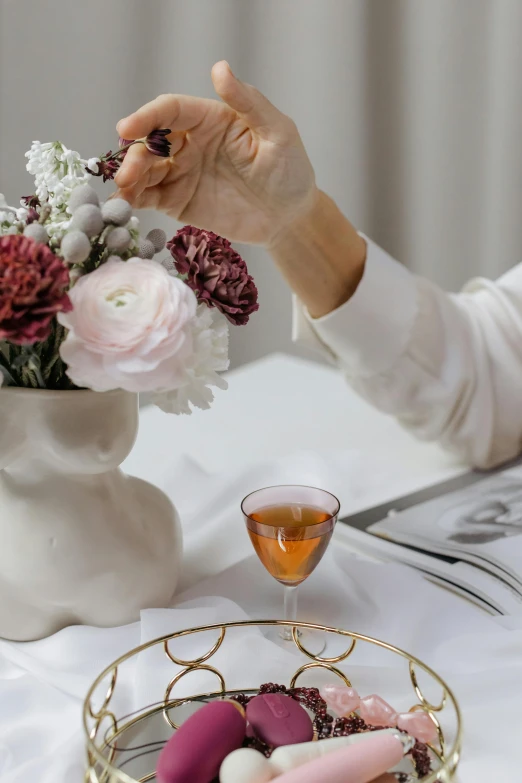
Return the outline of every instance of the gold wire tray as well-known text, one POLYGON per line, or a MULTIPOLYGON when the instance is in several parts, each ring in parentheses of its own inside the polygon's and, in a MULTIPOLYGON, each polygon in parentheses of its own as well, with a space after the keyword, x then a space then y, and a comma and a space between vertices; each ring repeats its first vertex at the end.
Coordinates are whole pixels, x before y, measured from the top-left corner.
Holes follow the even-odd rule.
MULTIPOLYGON (((228 690, 223 673, 207 662, 219 652, 226 652, 227 644, 234 644, 235 629, 273 628, 286 625, 284 621, 255 620, 209 625, 182 630, 153 640, 130 651, 116 660, 97 677, 89 690, 83 706, 83 723, 86 736, 87 764, 85 783, 143 783, 156 780, 154 771, 159 753, 180 722, 203 702, 240 693, 253 694, 259 689, 245 682, 245 687, 228 690), (152 655, 160 654, 157 664, 176 668, 176 673, 162 684, 161 700, 129 710, 129 677, 136 683, 136 665, 141 654, 152 655), (190 635, 215 633, 216 639, 207 652, 192 660, 185 660, 173 654, 172 643, 190 635), (183 677, 195 672, 207 672, 216 677, 219 685, 218 690, 175 698, 172 692, 183 677)), ((417 658, 385 642, 350 631, 310 623, 296 622, 293 628, 293 642, 304 661, 294 673, 287 685, 292 688, 310 670, 325 670, 346 684, 358 688, 345 665, 356 649, 369 645, 393 656, 404 659, 405 688, 413 689, 416 700, 409 710, 421 710, 429 714, 437 729, 438 741, 429 745, 432 759, 432 772, 422 779, 423 783, 448 783, 453 779, 459 760, 462 738, 462 726, 460 708, 451 690, 439 675, 417 658), (326 657, 310 654, 301 643, 298 629, 308 629, 325 633, 329 639, 347 639, 348 647, 338 655, 326 657), (430 702, 424 693, 435 686, 438 692, 438 703, 430 702)), ((394 687, 398 669, 393 668, 394 687)), ((308 686, 318 683, 307 681, 308 686)))

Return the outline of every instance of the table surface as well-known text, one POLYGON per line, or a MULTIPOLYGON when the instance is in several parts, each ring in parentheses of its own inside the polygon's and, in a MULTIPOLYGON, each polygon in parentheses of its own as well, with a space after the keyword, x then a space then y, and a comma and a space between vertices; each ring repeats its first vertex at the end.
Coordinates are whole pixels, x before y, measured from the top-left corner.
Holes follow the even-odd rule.
MULTIPOLYGON (((279 476, 279 466, 296 465, 290 456, 298 452, 320 453, 353 452, 353 459, 332 461, 322 475, 335 483, 345 515, 379 504, 466 472, 466 467, 435 444, 418 442, 392 418, 379 412, 353 392, 337 369, 283 355, 272 355, 229 373, 229 391, 218 393, 211 411, 198 411, 189 417, 170 417, 153 407, 142 409, 140 433, 135 447, 123 469, 159 485, 177 502, 181 484, 172 479, 176 461, 187 455, 209 473, 221 476, 225 486, 235 474, 237 483, 195 518, 184 524, 185 550, 182 598, 200 600, 205 596, 221 596, 239 604, 250 617, 266 617, 280 614, 280 586, 268 577, 252 552, 249 540, 237 534, 239 490, 246 490, 245 471, 249 481, 262 480, 267 475, 279 476), (256 471, 256 464, 280 460, 273 474, 256 471)), ((350 628, 387 640, 429 662, 454 684, 462 701, 467 732, 459 779, 463 783, 512 782, 517 763, 507 737, 520 722, 513 694, 513 680, 522 677, 522 623, 513 622, 511 633, 477 608, 448 591, 436 587, 409 570, 392 564, 381 566, 352 559, 335 535, 324 563, 300 588, 300 618, 350 628), (501 716, 487 742, 484 738, 484 726, 491 712, 501 716), (496 683, 488 698, 480 700, 478 683, 487 680, 496 683)), ((194 486, 188 486, 184 496, 194 494, 194 486)))
POLYGON ((380 486, 362 484, 355 498, 343 497, 343 512, 350 513, 386 501, 462 473, 465 467, 436 444, 418 442, 391 417, 379 412, 355 393, 336 369, 285 355, 274 354, 228 373, 229 388, 226 392, 218 391, 212 409, 205 411, 196 410, 191 416, 169 416, 153 406, 142 408, 139 435, 134 449, 122 467, 125 471, 163 487, 169 485, 167 472, 176 456, 189 455, 209 472, 231 472, 243 470, 264 460, 303 450, 321 452, 351 449, 359 452, 366 462, 374 460, 379 466, 380 486))

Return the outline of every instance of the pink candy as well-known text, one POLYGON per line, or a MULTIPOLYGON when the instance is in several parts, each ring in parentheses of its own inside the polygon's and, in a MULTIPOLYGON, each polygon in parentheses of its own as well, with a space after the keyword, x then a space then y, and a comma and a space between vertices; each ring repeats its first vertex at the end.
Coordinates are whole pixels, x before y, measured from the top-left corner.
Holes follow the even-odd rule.
POLYGON ((320 695, 326 702, 328 707, 340 717, 347 717, 357 709, 362 719, 369 725, 386 728, 396 727, 422 742, 433 742, 437 737, 437 728, 427 713, 419 711, 398 714, 385 700, 375 694, 360 698, 356 690, 348 686, 331 684, 324 686, 320 691, 320 695))
POLYGON ((437 737, 437 730, 435 725, 427 713, 419 711, 411 712, 399 714, 396 725, 401 730, 406 732, 418 740, 425 743, 434 741, 437 737))
POLYGON ((340 717, 346 717, 360 707, 360 698, 356 690, 347 686, 335 685, 327 685, 320 690, 321 697, 326 701, 328 708, 335 712, 340 717))
POLYGON ((373 694, 361 699, 359 710, 360 715, 366 723, 374 726, 385 727, 395 727, 397 724, 397 713, 386 701, 376 694, 373 694))

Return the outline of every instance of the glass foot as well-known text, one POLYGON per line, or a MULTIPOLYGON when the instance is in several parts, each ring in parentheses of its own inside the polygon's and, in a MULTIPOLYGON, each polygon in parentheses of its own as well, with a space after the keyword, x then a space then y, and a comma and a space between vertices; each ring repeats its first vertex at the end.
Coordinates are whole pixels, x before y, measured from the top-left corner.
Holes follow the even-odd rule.
MULTIPOLYGON (((298 632, 298 638, 300 643, 307 652, 314 656, 318 656, 322 654, 326 647, 326 641, 325 634, 319 631, 315 631, 307 629, 300 629, 298 632)), ((286 643, 291 643, 295 645, 292 633, 292 626, 285 626, 280 628, 279 633, 279 639, 286 643)))

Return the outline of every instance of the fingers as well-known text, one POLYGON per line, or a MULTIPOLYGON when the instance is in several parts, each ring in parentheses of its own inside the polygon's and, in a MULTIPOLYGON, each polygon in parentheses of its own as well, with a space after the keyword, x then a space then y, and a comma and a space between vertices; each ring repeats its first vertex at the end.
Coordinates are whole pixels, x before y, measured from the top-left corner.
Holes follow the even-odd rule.
POLYGON ((156 188, 148 188, 142 191, 141 191, 135 187, 119 189, 115 195, 117 198, 121 198, 128 202, 135 209, 156 209, 159 207, 160 191, 156 188))
MULTIPOLYGON (((129 149, 121 166, 115 177, 116 184, 121 188, 129 187, 141 180, 151 168, 167 170, 170 161, 163 159, 159 159, 147 150, 144 144, 136 144, 129 149)), ((177 154, 183 147, 185 140, 185 134, 175 133, 168 138, 171 142, 171 157, 177 154)))
POLYGON ((243 82, 236 78, 226 60, 215 64, 212 70, 212 78, 216 91, 223 101, 240 115, 252 130, 264 139, 276 141, 287 139, 289 135, 294 129, 292 121, 281 112, 263 95, 256 88, 243 82))
POLYGON ((162 128, 169 128, 175 131, 186 131, 193 128, 202 121, 212 101, 204 99, 181 95, 162 95, 145 105, 126 118, 119 121, 117 128, 120 137, 133 140, 144 137, 154 130, 162 128))
POLYGON ((148 169, 153 165, 155 158, 146 148, 144 144, 136 144, 129 149, 118 172, 115 177, 116 184, 121 188, 131 186, 144 176, 148 169))

